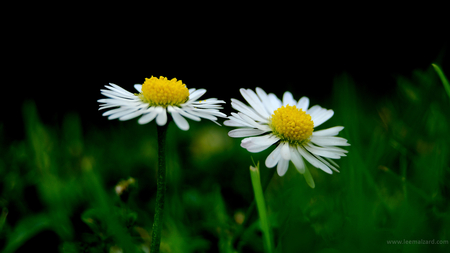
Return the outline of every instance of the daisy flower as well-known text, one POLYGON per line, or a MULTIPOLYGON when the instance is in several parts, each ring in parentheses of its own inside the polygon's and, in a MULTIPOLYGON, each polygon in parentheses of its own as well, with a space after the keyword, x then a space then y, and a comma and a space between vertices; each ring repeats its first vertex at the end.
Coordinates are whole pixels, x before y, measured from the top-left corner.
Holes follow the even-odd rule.
POLYGON ((103 116, 108 116, 108 119, 128 120, 139 117, 138 124, 146 124, 156 118, 156 123, 160 126, 166 125, 169 112, 177 126, 182 130, 189 130, 189 125, 185 117, 195 121, 199 121, 203 118, 210 120, 218 124, 216 116, 226 118, 226 115, 217 110, 223 108, 218 104, 226 102, 213 98, 197 101, 206 91, 205 89, 188 89, 182 81, 174 78, 169 80, 165 77, 156 78, 152 76, 151 78, 146 78, 142 85, 137 84, 133 87, 140 93, 132 93, 114 84, 105 85, 106 89, 101 89, 101 93, 109 98, 99 99, 100 106, 99 110, 106 109, 111 109, 103 113, 103 116))
POLYGON ((338 172, 338 165, 330 159, 338 159, 349 152, 336 146, 349 146, 346 139, 335 136, 345 127, 339 126, 317 131, 314 130, 333 116, 333 110, 328 110, 316 105, 309 108, 309 101, 308 97, 303 97, 298 101, 294 100, 292 94, 288 91, 284 93, 282 101, 272 93, 268 94, 260 88, 256 88, 256 93, 249 89, 240 89, 241 94, 250 106, 247 105, 236 99, 231 99, 231 106, 239 112, 232 113, 224 123, 226 126, 240 127, 229 132, 229 137, 249 137, 242 140, 241 146, 250 152, 255 153, 260 152, 275 144, 276 148, 271 152, 265 161, 265 165, 269 168, 277 167, 278 176, 283 176, 287 170, 291 161, 299 172, 304 175, 306 181, 310 187, 314 188, 314 181, 308 169, 305 165, 304 159, 314 166, 329 174, 334 171, 338 172))

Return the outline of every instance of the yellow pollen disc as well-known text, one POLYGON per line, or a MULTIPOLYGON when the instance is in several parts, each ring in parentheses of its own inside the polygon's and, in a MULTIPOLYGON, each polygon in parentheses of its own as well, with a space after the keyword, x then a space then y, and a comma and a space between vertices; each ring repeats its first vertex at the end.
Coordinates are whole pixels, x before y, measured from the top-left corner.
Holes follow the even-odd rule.
POLYGON ((280 141, 286 141, 292 144, 300 144, 309 141, 310 136, 312 135, 314 124, 312 120, 310 115, 305 113, 302 109, 298 109, 295 105, 291 106, 287 105, 288 106, 283 106, 273 112, 269 124, 274 134, 282 140, 280 141))
POLYGON ((152 76, 151 78, 146 78, 142 86, 142 90, 139 96, 142 100, 148 103, 153 106, 161 106, 166 107, 170 105, 174 106, 178 106, 183 103, 187 101, 189 97, 189 92, 185 84, 183 84, 181 80, 177 80, 176 78, 169 80, 165 77, 156 78, 152 76))

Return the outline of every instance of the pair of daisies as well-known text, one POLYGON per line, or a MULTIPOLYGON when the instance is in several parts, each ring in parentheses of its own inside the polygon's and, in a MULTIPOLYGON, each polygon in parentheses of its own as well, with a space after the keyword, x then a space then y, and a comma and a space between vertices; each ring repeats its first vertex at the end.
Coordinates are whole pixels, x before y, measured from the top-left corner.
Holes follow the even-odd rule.
POLYGON ((299 172, 303 174, 308 185, 314 188, 314 181, 304 161, 308 161, 312 165, 330 174, 334 171, 338 172, 336 163, 331 160, 346 156, 347 151, 336 146, 348 146, 347 140, 336 136, 344 127, 339 126, 317 131, 313 130, 333 116, 333 111, 325 109, 317 105, 309 107, 309 98, 303 97, 297 102, 289 91, 284 93, 282 100, 272 93, 268 94, 260 88, 256 88, 256 92, 249 89, 239 89, 242 95, 249 105, 235 99, 231 99, 231 106, 239 112, 227 116, 218 110, 222 108, 220 104, 226 102, 213 98, 202 100, 197 100, 207 91, 203 89, 188 89, 182 80, 152 77, 146 79, 142 85, 137 84, 133 87, 140 93, 132 93, 114 84, 107 85, 100 92, 108 98, 98 100, 101 109, 110 109, 102 114, 110 119, 128 120, 138 117, 138 124, 145 124, 155 119, 157 124, 161 126, 167 123, 169 113, 179 129, 186 130, 190 129, 186 118, 196 121, 200 121, 202 117, 217 123, 217 117, 229 118, 223 123, 227 126, 238 127, 228 133, 231 138, 247 137, 241 141, 241 146, 249 151, 254 153, 263 151, 273 145, 277 146, 269 155, 265 161, 265 165, 269 168, 277 167, 278 176, 283 176, 287 171, 290 160, 299 172))

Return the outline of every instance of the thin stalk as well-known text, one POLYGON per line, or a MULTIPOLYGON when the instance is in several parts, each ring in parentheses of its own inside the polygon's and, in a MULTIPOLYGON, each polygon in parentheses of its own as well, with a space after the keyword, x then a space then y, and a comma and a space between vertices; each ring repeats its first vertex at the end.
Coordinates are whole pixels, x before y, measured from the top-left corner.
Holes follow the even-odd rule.
MULTIPOLYGON (((232 242, 233 248, 237 248, 239 239, 247 226, 249 225, 251 218, 255 213, 256 209, 256 203, 255 199, 254 199, 248 208, 246 212, 244 217, 245 217, 244 221, 237 230, 233 238, 232 237, 232 242)), ((276 171, 276 169, 269 169, 268 172, 264 178, 262 187, 264 192, 267 188, 276 171)))
POLYGON ((163 216, 165 198, 166 186, 166 173, 165 152, 166 134, 169 123, 168 121, 165 125, 161 126, 157 126, 158 142, 158 163, 157 182, 157 186, 156 203, 154 219, 152 234, 151 251, 150 252, 154 253, 158 253, 160 249, 161 235, 163 216))
POLYGON ((266 206, 264 198, 263 190, 261 184, 259 169, 259 162, 256 167, 250 166, 251 179, 254 191, 256 203, 260 220, 261 227, 263 234, 263 240, 265 244, 266 252, 271 253, 273 252, 273 246, 271 234, 270 225, 268 220, 266 206))

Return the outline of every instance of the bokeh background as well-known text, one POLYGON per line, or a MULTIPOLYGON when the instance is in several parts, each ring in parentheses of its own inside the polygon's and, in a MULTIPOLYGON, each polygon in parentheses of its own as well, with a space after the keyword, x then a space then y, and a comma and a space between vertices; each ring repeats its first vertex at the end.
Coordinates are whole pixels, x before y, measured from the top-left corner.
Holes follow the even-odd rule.
MULTIPOLYGON (((156 157, 157 144, 155 122, 140 127, 135 120, 124 122, 107 120, 98 110, 101 88, 111 82, 131 91, 136 84, 153 75, 181 79, 190 88, 207 88, 205 98, 214 97, 230 102, 230 98, 242 99, 238 89, 260 87, 281 97, 285 90, 291 91, 296 99, 307 95, 312 103, 335 110, 335 115, 323 128, 341 125, 346 127, 342 134, 352 144, 347 157, 340 160, 341 174, 328 175, 311 168, 317 189, 308 188, 302 177, 291 167, 286 176, 272 178, 265 193, 277 252, 330 252, 367 251, 446 252, 448 245, 390 245, 387 240, 450 240, 449 193, 449 98, 430 63, 437 63, 449 77, 450 73, 447 34, 439 27, 440 19, 418 19, 414 14, 395 23, 397 12, 368 16, 364 11, 353 17, 350 12, 311 17, 304 11, 291 10, 287 7, 280 10, 263 11, 253 8, 244 8, 230 12, 228 6, 214 7, 212 11, 190 14, 154 9, 129 13, 116 6, 105 8, 78 6, 64 6, 56 13, 42 12, 38 16, 31 6, 21 15, 33 17, 13 27, 8 25, 5 30, 4 73, 8 81, 2 88, 0 137, 0 247, 6 252, 29 252, 45 243, 47 252, 111 252, 147 250, 154 210, 156 157), (122 197, 116 195, 115 186, 131 177, 136 181, 122 197)), ((264 252, 256 216, 246 217, 252 220, 237 242, 233 241, 253 197, 248 167, 252 164, 251 158, 262 163, 272 149, 254 155, 239 147, 240 140, 227 137, 228 128, 204 120, 198 123, 190 121, 191 129, 186 133, 171 125, 168 134, 168 191, 166 225, 163 235, 162 251, 171 252, 264 252)), ((261 165, 262 178, 271 173, 261 165)), ((223 111, 228 114, 233 110, 227 103, 223 111)))

